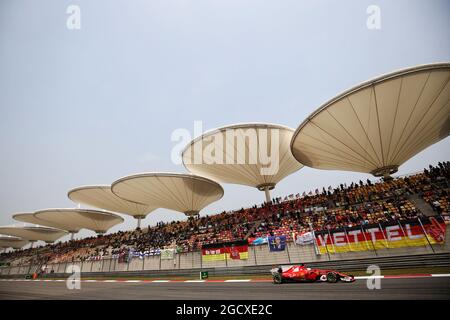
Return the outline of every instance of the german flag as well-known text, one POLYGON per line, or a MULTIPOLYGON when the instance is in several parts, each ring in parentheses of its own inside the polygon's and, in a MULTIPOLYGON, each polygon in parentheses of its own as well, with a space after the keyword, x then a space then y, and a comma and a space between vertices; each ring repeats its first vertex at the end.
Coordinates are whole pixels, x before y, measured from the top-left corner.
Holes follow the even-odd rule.
POLYGON ((245 241, 239 241, 229 242, 210 244, 202 246, 202 258, 204 262, 213 261, 236 260, 244 260, 248 259, 248 243, 245 239, 245 241))

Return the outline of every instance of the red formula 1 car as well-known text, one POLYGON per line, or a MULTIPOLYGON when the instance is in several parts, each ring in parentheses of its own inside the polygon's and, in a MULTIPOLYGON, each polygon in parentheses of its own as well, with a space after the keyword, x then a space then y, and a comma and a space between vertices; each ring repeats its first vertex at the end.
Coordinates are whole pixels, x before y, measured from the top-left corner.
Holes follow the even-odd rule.
POLYGON ((316 269, 309 268, 302 264, 302 265, 289 266, 276 268, 272 269, 271 273, 273 277, 273 282, 276 284, 280 284, 284 282, 324 282, 335 283, 339 281, 346 282, 355 282, 353 275, 347 275, 337 271, 332 270, 328 270, 316 269))

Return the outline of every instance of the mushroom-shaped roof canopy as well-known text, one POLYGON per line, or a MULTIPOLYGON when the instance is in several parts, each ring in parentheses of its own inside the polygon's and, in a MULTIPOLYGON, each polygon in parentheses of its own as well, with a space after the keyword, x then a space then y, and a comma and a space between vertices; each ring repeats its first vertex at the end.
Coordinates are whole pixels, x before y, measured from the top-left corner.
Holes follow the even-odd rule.
POLYGON ((206 206, 222 198, 224 192, 222 187, 217 183, 209 179, 189 174, 167 173, 160 173, 146 173, 133 175, 119 179, 113 183, 111 188, 113 193, 124 199, 160 208, 164 208, 184 213, 187 215, 196 215, 206 206))
POLYGON ((292 153, 297 160, 307 166, 322 169, 341 170, 370 173, 376 176, 387 176, 397 171, 399 166, 424 149, 448 136, 450 132, 450 106, 449 102, 450 92, 450 63, 437 63, 410 68, 387 74, 361 84, 339 95, 323 105, 306 119, 295 132, 291 144, 292 153))
POLYGON ((68 233, 65 231, 52 228, 44 227, 29 227, 27 226, 23 227, 5 226, 0 228, 0 234, 4 234, 19 237, 25 239, 29 241, 44 241, 48 243, 54 242, 58 239, 66 235, 68 233))
POLYGON ((5 236, 0 235, 0 248, 9 248, 11 247, 18 250, 30 242, 26 240, 19 237, 5 236))
POLYGON ((60 228, 72 232, 76 232, 82 229, 86 229, 94 231, 97 233, 104 233, 112 227, 124 221, 123 218, 115 214, 108 212, 86 209, 73 209, 70 208, 66 209, 48 209, 35 212, 35 216, 39 219, 52 224, 60 226, 60 228))
POLYGON ((212 130, 193 140, 182 152, 183 165, 191 172, 220 182, 244 185, 254 187, 262 190, 266 187, 272 188, 284 178, 303 167, 293 156, 290 149, 290 142, 295 129, 279 125, 264 123, 246 123, 231 125, 212 130))
POLYGON ((44 220, 37 217, 35 213, 19 213, 14 215, 13 214, 13 219, 17 221, 48 227, 53 228, 64 230, 68 231, 72 233, 76 233, 80 231, 81 227, 73 224, 71 223, 64 223, 47 220, 44 220))
POLYGON ((17 221, 22 222, 38 225, 51 227, 55 227, 54 226, 46 224, 45 221, 41 220, 36 217, 35 217, 34 213, 17 213, 12 216, 13 219, 17 221))
POLYGON ((114 194, 111 190, 111 186, 107 185, 98 185, 94 186, 87 186, 76 188, 68 192, 68 196, 71 200, 77 203, 81 203, 101 209, 107 210, 124 214, 130 215, 136 218, 144 218, 151 212, 157 208, 155 207, 134 202, 123 199, 114 194))
MULTIPOLYGON (((21 222, 23 222, 41 226, 44 226, 53 228, 66 230, 68 229, 61 228, 61 226, 60 225, 37 218, 35 214, 33 213, 17 213, 12 216, 14 220, 21 222)), ((79 229, 75 231, 78 233, 79 229)))

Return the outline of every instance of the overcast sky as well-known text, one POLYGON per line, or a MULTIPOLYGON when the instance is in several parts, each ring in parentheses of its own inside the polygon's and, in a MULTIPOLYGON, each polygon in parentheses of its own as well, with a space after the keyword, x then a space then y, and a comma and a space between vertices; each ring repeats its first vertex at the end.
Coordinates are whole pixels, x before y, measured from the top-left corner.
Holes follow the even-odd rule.
MULTIPOLYGON (((14 224, 11 214, 55 207, 74 207, 67 197, 68 190, 83 184, 108 184, 125 175, 148 171, 186 172, 185 168, 171 162, 171 151, 176 143, 171 141, 171 133, 180 127, 192 131, 196 120, 203 121, 204 130, 239 122, 272 122, 296 128, 313 110, 345 89, 384 73, 415 65, 450 60, 450 2, 445 0, 370 1, 224 0, 71 0, 1 0, 0 5, 0 225, 14 224), (377 5, 381 11, 381 29, 371 31, 367 26, 367 7, 377 5), (81 29, 67 29, 67 9, 69 5, 77 5, 81 11, 81 29)), ((364 174, 304 168, 281 182, 272 195, 277 196, 312 190, 319 187, 371 178, 364 174)), ((226 184, 224 198, 201 212, 207 214, 258 204, 264 199, 264 194, 249 187, 226 184)), ((417 155, 400 167, 398 174, 416 172, 431 163, 450 159, 450 142, 448 138, 417 155)), ((145 219, 143 225, 184 218, 183 214, 159 209, 145 219)), ((125 223, 110 230, 134 228, 136 221, 125 216, 125 223)), ((94 234, 83 230, 77 237, 94 234)))

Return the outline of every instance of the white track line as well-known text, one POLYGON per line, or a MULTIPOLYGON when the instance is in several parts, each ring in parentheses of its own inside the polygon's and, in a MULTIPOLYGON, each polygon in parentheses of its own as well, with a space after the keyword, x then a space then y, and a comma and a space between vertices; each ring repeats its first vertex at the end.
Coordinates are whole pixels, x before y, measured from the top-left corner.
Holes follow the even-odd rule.
POLYGON ((385 277, 381 275, 382 276, 355 276, 354 279, 357 280, 365 280, 370 278, 371 279, 381 279, 385 277))
POLYGON ((250 279, 232 279, 228 280, 223 281, 225 282, 249 282, 252 280, 250 279))

